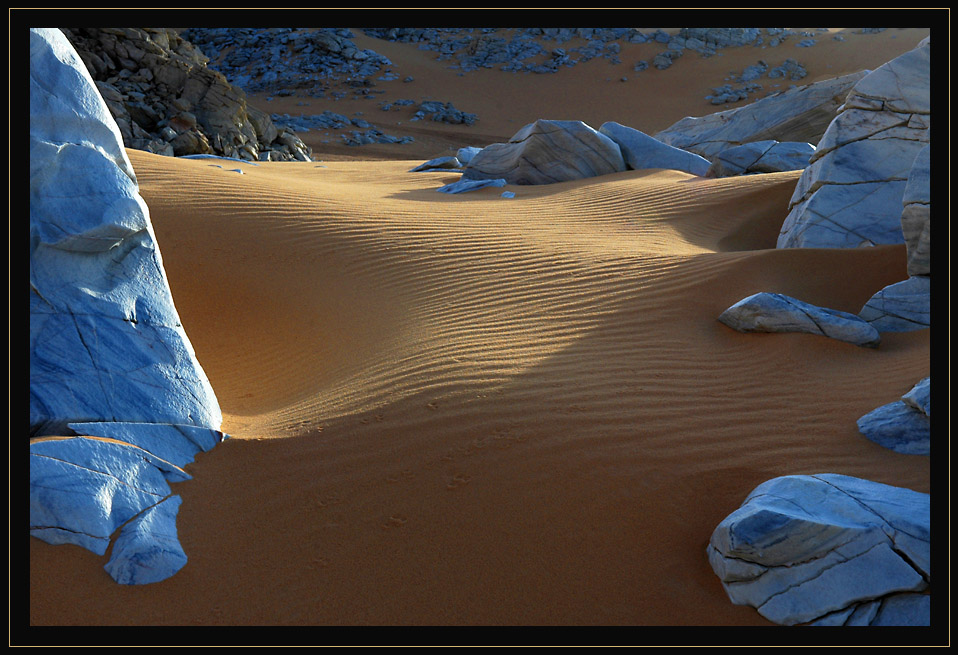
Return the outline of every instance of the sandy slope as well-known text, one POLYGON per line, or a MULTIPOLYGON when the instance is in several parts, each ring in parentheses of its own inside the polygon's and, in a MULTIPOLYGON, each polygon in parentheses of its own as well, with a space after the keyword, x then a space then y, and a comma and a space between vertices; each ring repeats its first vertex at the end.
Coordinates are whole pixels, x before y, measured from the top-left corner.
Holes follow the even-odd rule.
POLYGON ((89 551, 30 540, 30 618, 35 625, 426 624, 769 625, 751 608, 731 605, 704 555, 710 532, 757 484, 777 475, 834 471, 928 492, 929 459, 895 454, 862 438, 854 423, 864 412, 896 399, 929 371, 930 331, 885 335, 880 349, 866 349, 812 335, 742 335, 714 320, 728 305, 756 291, 779 291, 819 305, 856 312, 874 291, 905 277, 904 246, 845 251, 773 249, 798 172, 707 181, 671 171, 640 171, 540 187, 513 187, 517 198, 504 200, 494 188, 452 197, 434 190, 457 175, 407 172, 422 160, 339 160, 255 165, 166 158, 130 150, 184 326, 219 398, 231 438, 188 468, 195 479, 173 486, 184 499, 177 525, 190 564, 168 581, 140 588, 115 586, 89 551))

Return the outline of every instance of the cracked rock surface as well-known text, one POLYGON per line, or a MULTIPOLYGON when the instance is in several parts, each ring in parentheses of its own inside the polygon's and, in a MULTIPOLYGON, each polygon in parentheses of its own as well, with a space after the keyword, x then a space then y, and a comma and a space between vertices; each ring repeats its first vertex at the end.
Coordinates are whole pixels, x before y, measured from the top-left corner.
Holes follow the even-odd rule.
POLYGON ((816 623, 822 625, 928 625, 930 613, 930 495, 838 474, 782 476, 763 483, 750 493, 742 505, 715 528, 707 548, 708 559, 733 603, 754 606, 761 615, 778 624, 816 623))
POLYGON ((903 454, 929 455, 931 434, 930 419, 930 376, 920 381, 907 393, 898 400, 880 407, 861 417, 857 422, 858 429, 868 440, 903 454))
POLYGON ((883 65, 859 80, 849 93, 838 114, 828 126, 795 189, 778 240, 778 247, 854 247, 902 243, 901 208, 906 183, 915 158, 930 140, 930 42, 927 38, 916 48, 883 65))
POLYGON ((740 332, 798 332, 821 335, 866 347, 877 347, 880 342, 880 335, 876 329, 856 315, 832 309, 819 307, 782 294, 761 292, 735 303, 719 316, 719 321, 740 332))
POLYGON ((30 534, 52 544, 73 543, 103 556, 116 536, 107 570, 117 581, 128 585, 155 582, 175 574, 187 561, 176 537, 177 498, 168 484, 191 479, 183 467, 224 439, 220 407, 178 317, 145 205, 116 123, 79 55, 59 29, 37 28, 30 32, 30 437, 30 534))
POLYGON ((707 172, 707 177, 723 177, 804 169, 808 164, 810 157, 815 151, 815 146, 806 142, 781 142, 774 140, 766 140, 741 145, 724 150, 715 158, 707 172))
POLYGON ((580 121, 561 121, 540 119, 522 128, 506 143, 496 143, 485 147, 472 158, 463 170, 463 180, 504 179, 507 184, 529 185, 554 183, 598 176, 628 170, 620 147, 608 137, 580 121))

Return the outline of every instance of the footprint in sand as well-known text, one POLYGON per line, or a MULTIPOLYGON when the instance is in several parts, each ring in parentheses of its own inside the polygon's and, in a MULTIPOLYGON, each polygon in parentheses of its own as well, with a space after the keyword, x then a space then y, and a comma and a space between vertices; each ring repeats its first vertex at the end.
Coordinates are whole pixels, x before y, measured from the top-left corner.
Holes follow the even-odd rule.
POLYGON ((447 484, 447 489, 451 490, 468 484, 471 479, 471 476, 459 473, 458 473, 453 476, 451 483, 447 484))
POLYGON ((397 528, 401 528, 407 523, 408 519, 400 514, 396 514, 389 517, 382 525, 383 529, 397 528))

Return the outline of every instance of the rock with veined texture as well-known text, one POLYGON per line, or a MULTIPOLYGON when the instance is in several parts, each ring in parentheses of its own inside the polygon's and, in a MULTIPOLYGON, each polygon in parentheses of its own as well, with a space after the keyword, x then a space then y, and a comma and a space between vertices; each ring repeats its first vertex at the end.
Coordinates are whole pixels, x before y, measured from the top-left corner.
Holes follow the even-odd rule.
POLYGON ((821 335, 867 347, 877 347, 881 340, 877 330, 859 317, 845 312, 816 306, 782 294, 761 292, 735 303, 719 316, 719 321, 740 332, 800 332, 821 335))
POLYGON ((505 179, 508 184, 529 185, 548 184, 593 177, 628 170, 620 148, 614 141, 580 121, 568 121, 540 119, 523 127, 506 143, 496 143, 485 147, 466 164, 463 170, 463 180, 505 179))
POLYGON ((926 39, 914 49, 881 66, 860 80, 850 92, 840 112, 829 125, 796 186, 777 243, 778 248, 805 247, 843 248, 904 243, 901 220, 904 190, 917 155, 930 141, 930 42, 926 39))
POLYGON ((929 625, 930 598, 915 600, 930 589, 930 495, 915 491, 837 474, 820 474, 777 477, 756 487, 739 507, 715 528, 707 548, 708 559, 733 603, 755 607, 762 616, 784 626, 806 623, 854 625, 929 625))

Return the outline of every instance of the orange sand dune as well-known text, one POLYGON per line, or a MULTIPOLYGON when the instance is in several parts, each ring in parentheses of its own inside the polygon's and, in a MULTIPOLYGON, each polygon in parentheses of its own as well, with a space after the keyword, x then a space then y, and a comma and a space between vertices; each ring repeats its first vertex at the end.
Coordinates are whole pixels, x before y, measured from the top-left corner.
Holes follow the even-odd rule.
POLYGON ((777 250, 773 247, 799 172, 704 180, 673 171, 637 171, 540 187, 512 187, 514 200, 491 188, 455 196, 435 192, 457 174, 407 172, 422 159, 332 159, 323 163, 261 163, 174 159, 128 151, 148 206, 181 319, 221 403, 228 440, 187 467, 195 479, 173 486, 184 499, 177 527, 190 563, 171 579, 144 587, 117 586, 101 567, 107 561, 79 548, 30 540, 30 617, 33 625, 527 625, 768 626, 753 608, 732 605, 704 556, 710 533, 760 483, 778 475, 835 472, 929 492, 929 460, 882 449, 857 433, 859 416, 898 397, 930 372, 930 331, 884 335, 880 348, 867 349, 809 334, 739 334, 715 320, 727 306, 758 290, 781 292, 817 304, 856 313, 876 290, 905 277, 904 245, 857 250, 777 250))

